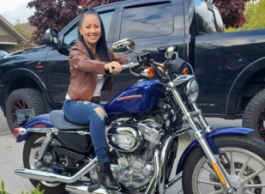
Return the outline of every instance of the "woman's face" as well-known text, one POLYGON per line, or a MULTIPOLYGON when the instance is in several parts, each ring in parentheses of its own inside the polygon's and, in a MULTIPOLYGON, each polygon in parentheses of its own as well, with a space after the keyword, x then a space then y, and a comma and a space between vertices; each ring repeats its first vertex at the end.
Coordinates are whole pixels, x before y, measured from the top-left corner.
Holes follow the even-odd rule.
POLYGON ((86 14, 84 18, 82 23, 80 27, 79 25, 79 31, 81 35, 83 35, 84 40, 86 43, 87 44, 92 44, 92 45, 97 43, 101 36, 101 29, 100 22, 97 16, 93 14, 86 14))

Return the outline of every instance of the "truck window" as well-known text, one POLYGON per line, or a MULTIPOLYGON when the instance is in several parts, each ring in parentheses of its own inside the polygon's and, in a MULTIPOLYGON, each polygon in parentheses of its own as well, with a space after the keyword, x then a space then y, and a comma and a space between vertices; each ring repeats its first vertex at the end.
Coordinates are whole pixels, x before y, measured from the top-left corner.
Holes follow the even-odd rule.
POLYGON ((194 0, 195 4, 195 8, 197 21, 197 25, 198 31, 199 33, 208 34, 216 33, 217 31, 216 27, 215 22, 214 12, 213 11, 208 9, 207 3, 200 0, 194 0))
MULTIPOLYGON (((76 26, 65 35, 64 40, 64 44, 70 46, 70 47, 74 45, 78 37, 78 27, 76 23, 76 26)), ((99 14, 101 18, 105 29, 106 39, 108 38, 108 34, 110 27, 111 22, 114 11, 110 11, 112 12, 107 12, 99 14)))
POLYGON ((145 6, 141 7, 125 8, 123 14, 121 29, 120 39, 125 38, 132 38, 136 39, 159 36, 168 35, 173 34, 173 16, 172 5, 169 3, 165 4, 162 4, 145 6))
POLYGON ((214 5, 213 8, 215 16, 216 22, 217 32, 222 33, 224 33, 224 27, 223 22, 219 11, 214 5))

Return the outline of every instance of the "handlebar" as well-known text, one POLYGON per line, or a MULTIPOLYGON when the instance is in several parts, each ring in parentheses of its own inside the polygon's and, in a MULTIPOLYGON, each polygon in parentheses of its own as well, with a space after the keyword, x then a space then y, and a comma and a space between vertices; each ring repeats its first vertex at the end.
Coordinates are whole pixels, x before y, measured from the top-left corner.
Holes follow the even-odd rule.
MULTIPOLYGON (((139 62, 135 62, 131 61, 131 62, 123 64, 121 64, 122 71, 123 70, 133 68, 137 66, 139 66, 139 62)), ((113 69, 108 72, 112 73, 115 72, 115 69, 113 69)))

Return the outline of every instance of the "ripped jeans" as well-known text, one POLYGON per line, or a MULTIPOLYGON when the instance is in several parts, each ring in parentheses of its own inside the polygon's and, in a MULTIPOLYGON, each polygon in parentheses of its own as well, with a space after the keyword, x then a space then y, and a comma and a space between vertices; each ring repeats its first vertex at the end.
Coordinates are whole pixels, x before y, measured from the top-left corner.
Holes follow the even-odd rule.
POLYGON ((90 124, 90 133, 96 155, 99 161, 104 162, 108 161, 108 156, 106 152, 105 126, 106 113, 101 105, 86 101, 79 101, 65 100, 63 108, 64 113, 67 119, 72 122, 78 124, 90 124))

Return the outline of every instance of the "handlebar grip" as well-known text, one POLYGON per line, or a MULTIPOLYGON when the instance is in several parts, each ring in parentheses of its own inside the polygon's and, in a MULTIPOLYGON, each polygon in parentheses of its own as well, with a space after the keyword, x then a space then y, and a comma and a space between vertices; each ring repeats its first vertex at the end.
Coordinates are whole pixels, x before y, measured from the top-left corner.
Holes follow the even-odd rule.
MULTIPOLYGON (((130 63, 121 64, 121 66, 122 70, 123 70, 135 67, 139 65, 139 62, 128 62, 130 63)), ((112 73, 115 72, 115 69, 113 69, 108 72, 112 73)))
POLYGON ((115 69, 113 69, 108 72, 111 73, 115 72, 115 69))

